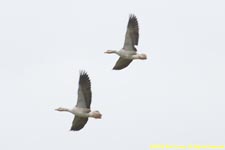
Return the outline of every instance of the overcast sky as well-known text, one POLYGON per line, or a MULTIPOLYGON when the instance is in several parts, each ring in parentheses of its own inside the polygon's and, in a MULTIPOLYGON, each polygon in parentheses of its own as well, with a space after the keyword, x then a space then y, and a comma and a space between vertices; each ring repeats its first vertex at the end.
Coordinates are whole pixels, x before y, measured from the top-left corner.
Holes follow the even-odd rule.
POLYGON ((60 150, 64 149, 87 150, 147 150, 151 144, 174 144, 179 145, 198 144, 205 145, 212 144, 223 145, 225 140, 225 48, 225 2, 221 0, 140 0, 133 1, 129 0, 114 0, 110 1, 100 0, 87 1, 67 0, 60 1, 56 0, 1 0, 0 5, 0 64, 1 68, 0 75, 0 116, 1 120, 0 127, 0 148, 4 150, 31 150, 49 149, 60 150), (78 132, 69 132, 74 115, 54 111, 58 106, 72 107, 76 104, 79 73, 80 69, 87 70, 92 82, 92 108, 99 111, 104 115, 101 120, 90 119, 84 128, 78 132), (148 59, 144 61, 139 60, 133 61, 126 69, 119 71, 111 70, 119 56, 103 54, 105 50, 122 48, 128 19, 130 13, 134 13, 139 20, 140 34, 138 52, 148 54, 148 59))

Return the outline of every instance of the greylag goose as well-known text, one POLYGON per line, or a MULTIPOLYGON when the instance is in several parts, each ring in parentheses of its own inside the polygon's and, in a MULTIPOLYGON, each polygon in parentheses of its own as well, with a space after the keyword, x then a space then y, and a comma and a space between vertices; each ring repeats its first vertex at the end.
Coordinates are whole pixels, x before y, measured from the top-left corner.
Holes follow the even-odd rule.
POLYGON ((78 92, 78 96, 77 103, 75 107, 71 109, 59 107, 60 108, 54 109, 57 111, 66 111, 71 113, 75 115, 74 119, 72 123, 72 126, 70 130, 75 131, 77 131, 83 128, 87 122, 89 117, 91 117, 97 119, 101 119, 102 114, 98 111, 91 111, 90 107, 91 103, 92 94, 91 91, 91 83, 88 74, 84 71, 80 71, 79 85, 78 92))
POLYGON ((125 39, 124 45, 122 49, 118 51, 116 50, 108 50, 104 53, 110 54, 114 53, 120 56, 115 65, 113 68, 115 70, 120 70, 128 66, 132 61, 132 60, 137 59, 143 60, 147 59, 147 55, 145 54, 137 54, 137 50, 135 47, 135 45, 138 45, 139 35, 139 28, 137 19, 135 15, 131 14, 129 17, 125 39))

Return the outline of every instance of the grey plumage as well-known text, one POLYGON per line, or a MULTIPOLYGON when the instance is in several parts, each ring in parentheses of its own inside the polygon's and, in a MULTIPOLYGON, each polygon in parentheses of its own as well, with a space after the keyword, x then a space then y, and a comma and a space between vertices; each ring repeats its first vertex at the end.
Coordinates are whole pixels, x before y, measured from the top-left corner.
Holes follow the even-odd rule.
POLYGON ((101 119, 102 115, 99 111, 95 110, 96 111, 91 111, 90 105, 91 105, 92 94, 91 89, 91 82, 88 75, 85 71, 80 71, 79 83, 78 94, 77 102, 76 106, 71 109, 62 107, 55 109, 56 111, 65 112, 69 112, 75 115, 73 120, 72 125, 70 129, 73 131, 77 131, 82 129, 85 125, 87 122, 89 117, 90 118, 101 119))
POLYGON ((76 131, 77 131, 83 128, 87 122, 88 120, 88 118, 84 118, 76 116, 75 116, 73 121, 72 124, 71 129, 69 130, 76 131))
POLYGON ((120 56, 116 63, 114 67, 113 66, 113 70, 120 70, 128 66, 133 60, 131 59, 125 59, 121 57, 120 56))
MULTIPOLYGON (((134 53, 135 55, 137 50, 135 47, 135 45, 138 45, 139 35, 139 28, 137 19, 135 15, 131 14, 129 18, 128 25, 127 24, 127 29, 125 37, 125 41, 124 43, 123 50, 128 51, 130 51, 134 53)), ((122 57, 120 57, 117 61, 114 67, 113 66, 113 70, 120 70, 128 66, 132 61, 132 59, 126 59, 122 57)))
POLYGON ((84 71, 80 71, 79 85, 78 92, 78 97, 76 107, 84 108, 88 108, 90 109, 92 95, 91 90, 91 84, 88 74, 84 71))
MULTIPOLYGON (((78 92, 78 97, 76 107, 83 108, 87 108, 88 112, 90 112, 90 108, 92 95, 91 90, 91 82, 88 75, 85 71, 80 71, 79 85, 78 92)), ((88 118, 86 118, 75 116, 73 121, 72 124, 71 130, 77 131, 83 128, 87 122, 88 120, 88 118)))
POLYGON ((139 37, 139 28, 137 19, 135 15, 131 14, 129 18, 128 25, 127 24, 127 29, 125 37, 125 41, 124 44, 123 49, 128 50, 130 50, 137 51, 135 47, 135 45, 138 45, 139 37))

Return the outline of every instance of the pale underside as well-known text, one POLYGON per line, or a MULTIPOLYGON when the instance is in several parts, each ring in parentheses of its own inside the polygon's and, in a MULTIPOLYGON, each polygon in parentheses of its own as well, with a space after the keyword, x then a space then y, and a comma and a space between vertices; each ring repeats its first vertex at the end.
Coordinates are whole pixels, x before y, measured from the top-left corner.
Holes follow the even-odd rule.
POLYGON ((83 128, 87 122, 88 120, 88 114, 90 111, 90 109, 85 108, 81 108, 75 107, 73 110, 73 114, 75 114, 74 121, 73 119, 71 130, 77 131, 83 128))
POLYGON ((75 116, 73 121, 72 124, 71 130, 77 131, 83 128, 87 122, 88 120, 88 116, 84 117, 86 113, 87 116, 90 111, 91 99, 92 95, 91 90, 91 83, 89 78, 86 72, 80 72, 79 86, 78 91, 78 97, 76 107, 73 109, 74 111, 75 116))

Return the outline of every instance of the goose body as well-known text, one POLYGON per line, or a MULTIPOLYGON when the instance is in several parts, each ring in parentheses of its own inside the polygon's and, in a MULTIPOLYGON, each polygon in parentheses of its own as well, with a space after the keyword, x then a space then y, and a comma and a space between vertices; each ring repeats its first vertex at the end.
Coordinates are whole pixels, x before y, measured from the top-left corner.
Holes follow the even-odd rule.
POLYGON ((116 50, 108 50, 104 53, 111 54, 116 54, 121 57, 117 60, 117 61, 114 67, 112 68, 115 70, 120 70, 128 66, 134 59, 138 59, 142 60, 147 59, 147 58, 146 54, 138 54, 135 45, 138 45, 139 35, 139 28, 137 19, 135 15, 130 15, 128 23, 127 28, 124 45, 122 49, 118 51, 116 50))
POLYGON ((101 114, 99 111, 91 111, 90 107, 91 103, 91 99, 92 95, 91 90, 91 83, 88 75, 85 71, 81 71, 80 74, 79 82, 78 95, 77 103, 75 107, 71 109, 59 107, 60 108, 54 109, 57 111, 64 111, 72 113, 74 116, 75 114, 74 121, 73 119, 71 130, 76 131, 77 131, 83 128, 87 122, 89 117, 95 118, 96 119, 100 119, 102 115, 101 114))

